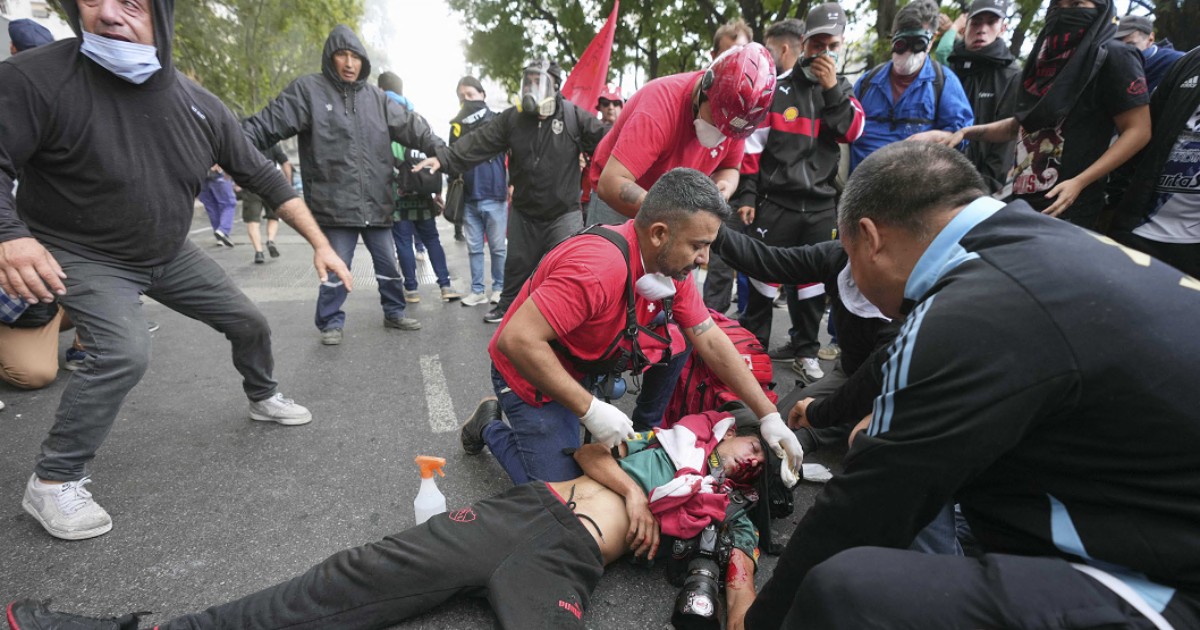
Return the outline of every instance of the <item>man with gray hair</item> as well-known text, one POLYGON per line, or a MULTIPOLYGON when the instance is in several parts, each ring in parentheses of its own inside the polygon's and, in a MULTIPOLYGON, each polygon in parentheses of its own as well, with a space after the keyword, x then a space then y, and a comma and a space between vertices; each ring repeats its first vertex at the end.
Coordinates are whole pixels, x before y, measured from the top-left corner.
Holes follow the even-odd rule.
POLYGON ((907 316, 882 370, 883 388, 845 460, 845 473, 832 479, 798 526, 769 581, 747 617, 747 627, 867 628, 1062 627, 1200 628, 1200 448, 1200 393, 1195 386, 1200 337, 1178 323, 1200 311, 1200 283, 1161 262, 1080 228, 1031 211, 1024 200, 1006 205, 991 198, 973 165, 957 151, 933 143, 905 142, 884 147, 864 160, 848 181, 839 210, 839 228, 857 287, 888 317, 907 316), (906 551, 916 534, 949 502, 958 502, 983 552, 976 558, 906 551), (1134 343, 1119 343, 1129 330, 1152 331, 1134 343), (1030 620, 1064 620, 1047 625, 1030 620))

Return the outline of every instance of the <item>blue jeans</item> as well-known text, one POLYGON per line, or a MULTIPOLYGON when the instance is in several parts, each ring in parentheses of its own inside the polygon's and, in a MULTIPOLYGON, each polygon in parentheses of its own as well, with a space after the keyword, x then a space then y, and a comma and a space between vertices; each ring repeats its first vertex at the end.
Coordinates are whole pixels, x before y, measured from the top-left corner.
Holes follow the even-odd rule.
MULTIPOLYGON (((347 267, 351 266, 355 249, 360 236, 372 258, 383 310, 386 318, 403 318, 405 310, 402 278, 396 264, 395 245, 388 227, 337 227, 321 226, 331 246, 347 267)), ((347 292, 341 281, 331 273, 321 284, 316 308, 315 323, 318 329, 325 330, 344 327, 345 313, 341 308, 347 296, 347 292)))
POLYGON ((464 209, 463 229, 468 247, 471 278, 470 293, 475 294, 484 294, 484 241, 485 235, 491 258, 492 291, 498 293, 504 289, 504 267, 507 254, 506 245, 506 237, 508 218, 506 200, 474 200, 465 202, 464 209))
MULTIPOLYGON (((493 388, 508 422, 491 422, 483 432, 484 441, 515 484, 533 481, 565 481, 579 476, 583 473, 570 454, 563 453, 567 449, 577 449, 581 444, 581 426, 579 417, 558 403, 551 401, 539 408, 528 404, 513 392, 493 364, 492 371, 493 388)), ((666 365, 649 368, 642 376, 642 386, 632 418, 636 431, 661 424, 663 414, 674 390, 689 352, 674 356, 666 365)), ((587 387, 591 380, 586 378, 582 384, 587 387)))
POLYGON ((934 520, 918 533, 909 549, 929 554, 959 556, 963 556, 964 552, 957 538, 957 529, 954 503, 947 503, 934 519, 934 520))
POLYGON ((424 246, 437 277, 437 282, 440 287, 450 287, 449 273, 444 250, 441 244, 434 217, 426 220, 414 221, 405 220, 395 222, 392 228, 392 234, 395 244, 396 253, 404 279, 404 288, 409 291, 417 290, 418 282, 415 256, 413 246, 414 234, 424 246))

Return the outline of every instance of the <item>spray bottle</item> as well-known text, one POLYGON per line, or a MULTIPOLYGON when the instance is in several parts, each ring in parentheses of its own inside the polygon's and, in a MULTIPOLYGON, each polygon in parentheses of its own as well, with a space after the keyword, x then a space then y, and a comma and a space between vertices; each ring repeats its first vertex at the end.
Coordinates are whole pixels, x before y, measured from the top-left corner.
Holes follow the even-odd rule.
POLYGON ((421 470, 422 483, 414 503, 415 518, 417 526, 433 516, 447 511, 445 498, 438 488, 433 477, 435 471, 444 477, 443 467, 447 461, 443 458, 428 456, 417 456, 415 460, 421 470))

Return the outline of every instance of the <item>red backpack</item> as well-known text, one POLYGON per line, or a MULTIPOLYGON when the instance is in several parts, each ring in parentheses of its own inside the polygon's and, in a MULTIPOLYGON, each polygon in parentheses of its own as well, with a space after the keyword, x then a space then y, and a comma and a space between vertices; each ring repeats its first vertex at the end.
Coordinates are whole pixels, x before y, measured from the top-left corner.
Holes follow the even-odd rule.
MULTIPOLYGON (((699 356, 693 353, 688 358, 683 368, 680 379, 664 414, 662 428, 669 428, 681 418, 688 415, 717 409, 729 402, 740 398, 718 378, 699 356)), ((738 351, 771 402, 776 404, 778 396, 774 389, 772 362, 765 349, 754 334, 742 327, 738 322, 710 309, 710 314, 715 324, 723 330, 738 351)))

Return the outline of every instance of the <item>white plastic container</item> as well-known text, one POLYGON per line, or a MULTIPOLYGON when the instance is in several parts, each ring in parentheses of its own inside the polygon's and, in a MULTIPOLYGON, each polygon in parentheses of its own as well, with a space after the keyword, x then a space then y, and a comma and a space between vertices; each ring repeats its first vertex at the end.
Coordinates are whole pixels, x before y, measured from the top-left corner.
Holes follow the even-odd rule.
POLYGON ((422 479, 420 488, 414 503, 415 524, 419 525, 433 516, 447 511, 446 501, 444 496, 438 488, 433 475, 435 471, 444 477, 443 468, 445 464, 445 459, 431 456, 417 456, 416 463, 420 466, 422 479))

